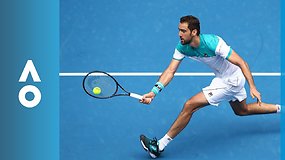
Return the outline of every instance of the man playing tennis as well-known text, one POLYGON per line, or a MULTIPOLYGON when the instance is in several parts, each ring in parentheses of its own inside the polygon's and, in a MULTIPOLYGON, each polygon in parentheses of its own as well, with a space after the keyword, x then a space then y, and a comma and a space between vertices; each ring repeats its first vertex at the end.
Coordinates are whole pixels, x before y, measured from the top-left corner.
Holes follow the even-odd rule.
POLYGON ((208 105, 218 106, 221 101, 228 101, 233 110, 236 115, 242 116, 255 114, 278 113, 281 111, 280 105, 262 103, 261 99, 261 95, 258 91, 254 83, 252 75, 248 65, 230 46, 228 46, 222 38, 215 35, 205 34, 200 34, 200 22, 195 16, 188 16, 180 17, 179 32, 180 41, 177 45, 171 61, 167 69, 163 72, 158 81, 149 93, 144 95, 140 103, 149 104, 152 102, 148 99, 154 99, 156 95, 166 86, 170 83, 176 71, 184 57, 188 57, 197 60, 206 64, 213 69, 215 76, 210 85, 202 89, 202 91, 187 100, 181 112, 166 134, 158 141, 155 139, 150 139, 143 135, 140 136, 140 140, 144 149, 149 153, 152 158, 157 158, 164 149, 188 124, 194 112, 208 105), (252 98, 257 98, 257 103, 246 104, 247 95, 244 86, 246 81, 248 82, 250 90, 250 94, 252 98))

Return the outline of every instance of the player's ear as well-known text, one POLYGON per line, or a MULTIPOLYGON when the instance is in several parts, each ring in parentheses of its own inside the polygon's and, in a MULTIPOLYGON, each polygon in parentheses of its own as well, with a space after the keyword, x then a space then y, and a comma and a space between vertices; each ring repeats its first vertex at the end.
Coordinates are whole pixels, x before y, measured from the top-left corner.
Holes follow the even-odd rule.
POLYGON ((191 31, 191 35, 194 36, 198 35, 197 34, 197 29, 195 29, 191 31))

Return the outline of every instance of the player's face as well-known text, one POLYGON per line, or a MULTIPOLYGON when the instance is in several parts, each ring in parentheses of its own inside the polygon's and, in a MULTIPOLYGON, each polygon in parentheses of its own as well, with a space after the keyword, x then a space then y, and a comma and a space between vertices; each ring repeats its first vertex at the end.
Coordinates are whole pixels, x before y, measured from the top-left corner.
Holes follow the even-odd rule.
POLYGON ((190 44, 192 40, 193 36, 191 35, 191 31, 189 30, 188 25, 187 23, 180 23, 178 28, 179 30, 179 35, 181 43, 181 44, 185 45, 186 44, 190 44))

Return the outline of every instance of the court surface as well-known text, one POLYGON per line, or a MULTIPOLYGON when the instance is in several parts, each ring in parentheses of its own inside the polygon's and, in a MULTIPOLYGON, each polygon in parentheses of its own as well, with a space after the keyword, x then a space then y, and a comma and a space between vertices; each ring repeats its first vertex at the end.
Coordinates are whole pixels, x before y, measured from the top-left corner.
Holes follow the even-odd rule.
MULTIPOLYGON (((257 73, 280 73, 280 14, 279 1, 256 0, 250 1, 232 0, 221 2, 217 2, 209 0, 193 1, 167 1, 163 0, 151 1, 118 1, 91 1, 61 0, 60 8, 61 12, 60 26, 61 34, 61 53, 60 57, 61 73, 82 73, 97 70, 120 73, 129 72, 162 72, 170 62, 175 47, 179 40, 177 27, 181 16, 191 14, 200 18, 201 28, 201 33, 210 33, 219 35, 248 62, 252 72, 257 73)), ((61 160, 146 159, 151 159, 142 148, 139 141, 139 137, 141 133, 160 139, 167 131, 181 110, 185 101, 210 83, 214 76, 177 76, 156 98, 151 105, 140 104, 137 100, 129 97, 116 97, 112 99, 104 100, 95 99, 85 94, 82 88, 83 76, 60 76, 60 156, 61 160)), ((280 159, 280 115, 273 114, 242 117, 235 116, 228 103, 223 101, 219 107, 209 106, 196 112, 187 127, 166 148, 160 159, 171 160, 176 159, 209 160, 217 159, 222 160, 266 160, 270 159, 275 160, 280 159)), ((262 95, 264 102, 275 103, 280 103, 280 76, 254 76, 255 83, 262 95)), ((115 77, 124 88, 130 91, 142 94, 150 91, 159 76, 117 76, 115 77)), ((196 62, 190 59, 184 59, 178 72, 196 72, 201 73, 212 72, 204 64, 196 62)), ((255 102, 249 97, 248 102, 255 102)))

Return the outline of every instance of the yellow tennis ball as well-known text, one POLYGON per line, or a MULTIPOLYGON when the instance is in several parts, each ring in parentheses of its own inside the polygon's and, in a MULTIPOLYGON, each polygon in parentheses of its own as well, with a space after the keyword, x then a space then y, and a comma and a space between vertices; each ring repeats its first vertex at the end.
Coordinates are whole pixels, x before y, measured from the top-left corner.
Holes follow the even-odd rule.
POLYGON ((94 87, 93 89, 93 93, 96 95, 100 94, 101 92, 101 88, 99 87, 94 87))

